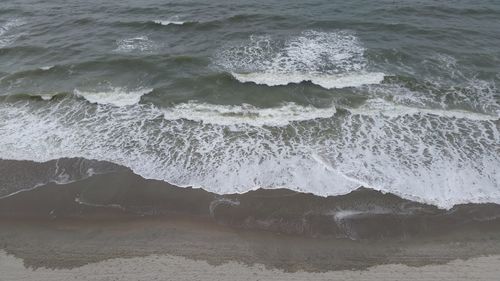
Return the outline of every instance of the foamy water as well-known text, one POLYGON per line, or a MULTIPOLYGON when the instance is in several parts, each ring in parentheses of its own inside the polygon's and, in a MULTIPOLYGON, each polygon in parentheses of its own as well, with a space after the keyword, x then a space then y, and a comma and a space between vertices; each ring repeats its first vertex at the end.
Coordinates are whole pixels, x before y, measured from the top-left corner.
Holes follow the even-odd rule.
POLYGON ((25 24, 25 21, 19 18, 13 18, 15 19, 10 19, 0 25, 0 48, 2 48, 7 46, 11 44, 21 35, 19 32, 15 32, 15 29, 25 24))
POLYGON ((216 64, 232 73, 235 78, 242 82, 251 82, 273 86, 305 82, 307 81, 328 89, 351 87, 355 87, 367 84, 378 84, 385 78, 383 73, 366 71, 366 61, 363 56, 364 49, 354 34, 345 31, 331 32, 306 31, 298 36, 283 40, 275 40, 270 36, 251 36, 248 42, 243 45, 228 47, 217 54, 216 64))
POLYGON ((134 37, 117 40, 117 47, 114 51, 124 53, 141 52, 146 52, 154 50, 156 46, 155 43, 146 36, 136 36, 138 37, 134 37))
POLYGON ((152 91, 154 89, 140 89, 129 91, 129 90, 117 87, 115 87, 110 89, 101 91, 83 91, 76 89, 74 90, 74 94, 84 98, 88 101, 92 103, 103 104, 109 104, 117 106, 124 106, 138 104, 142 96, 152 91))
POLYGON ((231 73, 239 82, 252 82, 258 84, 262 84, 270 86, 281 86, 294 83, 297 84, 303 82, 310 82, 324 88, 329 89, 352 87, 357 87, 369 84, 377 84, 383 81, 384 77, 384 73, 355 73, 336 75, 332 75, 324 74, 320 75, 302 74, 293 73, 289 74, 283 73, 268 73, 263 72, 259 73, 249 73, 247 74, 231 73))
POLYGON ((196 121, 208 124, 225 125, 229 126, 242 124, 254 126, 284 126, 296 121, 302 121, 333 117, 336 111, 335 107, 331 106, 326 108, 317 108, 310 106, 301 106, 294 103, 286 103, 274 108, 259 108, 248 104, 244 104, 236 106, 227 106, 192 102, 177 105, 171 108, 163 110, 163 117, 168 120, 173 120, 184 119, 196 121))
MULTIPOLYGON (((494 47, 500 44, 494 24, 500 9, 493 4, 484 9, 467 1, 457 1, 453 4, 431 1, 400 3, 385 2, 369 6, 354 0, 340 4, 327 1, 296 3, 270 1, 265 4, 206 2, 201 10, 194 4, 150 2, 114 3, 113 8, 94 0, 57 6, 47 3, 18 2, 7 0, 0 6, 0 158, 41 162, 71 157, 108 161, 128 167, 145 178, 162 180, 182 187, 191 186, 222 194, 244 192, 258 188, 286 188, 323 196, 345 194, 362 186, 446 208, 462 203, 500 203, 500 105, 498 53, 494 47)), ((56 182, 79 180, 92 175, 83 170, 66 178, 62 171, 73 164, 61 160, 57 169, 49 169, 56 182)), ((48 182, 47 177, 36 174, 40 180, 9 182, 2 195, 48 182)))
POLYGON ((157 24, 166 26, 169 25, 182 25, 186 22, 182 21, 168 20, 154 20, 153 22, 157 24))
POLYGON ((310 109, 304 116, 290 115, 290 108, 264 109, 249 108, 247 112, 254 111, 248 121, 239 107, 222 107, 194 104, 182 105, 166 110, 144 105, 117 107, 100 102, 97 106, 68 97, 60 101, 46 102, 38 108, 26 103, 20 103, 0 108, 1 116, 0 131, 2 135, 0 155, 7 159, 46 161, 63 157, 80 157, 109 161, 129 167, 144 177, 163 180, 182 186, 194 186, 220 193, 244 192, 259 187, 286 187, 325 196, 343 194, 361 186, 365 186, 444 207, 463 202, 500 202, 500 194, 496 189, 500 179, 496 171, 499 155, 495 153, 500 137, 496 121, 473 118, 451 118, 421 111, 418 115, 383 114, 374 116, 352 112, 337 117, 333 112, 310 109), (459 135, 461 130, 470 131, 470 136, 459 135))

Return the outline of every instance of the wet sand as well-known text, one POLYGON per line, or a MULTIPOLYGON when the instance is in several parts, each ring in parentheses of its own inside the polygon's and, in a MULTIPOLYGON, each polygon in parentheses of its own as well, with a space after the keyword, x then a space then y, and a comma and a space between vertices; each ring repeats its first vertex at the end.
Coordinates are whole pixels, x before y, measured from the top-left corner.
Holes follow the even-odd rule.
POLYGON ((500 205, 492 204, 470 204, 458 205, 449 210, 438 209, 434 206, 404 199, 392 194, 385 194, 370 189, 362 188, 342 196, 323 197, 281 189, 269 190, 261 189, 241 194, 220 195, 199 189, 177 187, 161 181, 147 180, 126 170, 93 176, 87 179, 60 185, 52 182, 32 190, 20 191, 10 196, 0 199, 0 217, 25 219, 88 218, 114 216, 139 217, 190 216, 209 220, 213 224, 224 225, 243 230, 262 230, 276 233, 314 237, 332 237, 356 240, 363 239, 404 239, 412 237, 430 237, 447 233, 458 233, 474 230, 485 232, 500 232, 500 205))

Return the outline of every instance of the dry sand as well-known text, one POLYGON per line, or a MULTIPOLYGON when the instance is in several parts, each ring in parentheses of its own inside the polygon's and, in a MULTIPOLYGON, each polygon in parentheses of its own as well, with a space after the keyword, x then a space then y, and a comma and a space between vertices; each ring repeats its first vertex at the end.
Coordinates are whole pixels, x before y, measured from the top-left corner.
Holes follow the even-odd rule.
POLYGON ((70 269, 55 269, 39 268, 35 270, 24 267, 22 260, 5 254, 5 252, 0 252, 0 281, 24 280, 51 281, 83 280, 102 281, 120 280, 124 281, 133 280, 290 280, 426 280, 490 280, 498 281, 500 276, 500 256, 479 257, 464 261, 456 260, 444 265, 431 265, 419 267, 412 267, 397 264, 376 266, 363 271, 333 271, 321 273, 298 272, 290 273, 275 269, 267 269, 262 265, 247 266, 236 262, 231 262, 217 266, 210 265, 204 261, 197 261, 170 255, 153 255, 145 257, 127 258, 118 258, 70 269))
POLYGON ((148 219, 118 220, 56 220, 52 221, 0 220, 0 281, 31 280, 35 281, 54 280, 209 280, 496 280, 500 280, 500 249, 499 237, 494 234, 489 236, 473 233, 458 237, 442 236, 427 240, 394 241, 390 240, 354 241, 343 239, 315 239, 262 232, 240 231, 199 221, 171 219, 148 219))

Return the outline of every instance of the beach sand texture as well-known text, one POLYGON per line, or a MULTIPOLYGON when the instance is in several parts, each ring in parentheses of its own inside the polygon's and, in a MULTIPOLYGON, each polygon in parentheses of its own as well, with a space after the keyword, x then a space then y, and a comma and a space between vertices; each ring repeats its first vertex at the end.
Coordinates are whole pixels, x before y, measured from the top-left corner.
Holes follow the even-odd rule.
POLYGON ((387 280, 489 280, 494 281, 498 280, 498 267, 500 263, 500 256, 480 257, 464 261, 458 260, 442 265, 431 265, 419 267, 411 267, 399 264, 377 266, 361 271, 351 271, 347 270, 318 273, 302 272, 290 273, 275 269, 268 269, 262 265, 247 266, 236 262, 231 262, 217 266, 211 265, 204 261, 197 261, 175 256, 162 256, 154 255, 145 257, 127 258, 118 258, 71 269, 54 269, 40 268, 35 270, 24 267, 21 259, 1 253, 0 258, 0 268, 2 273, 0 277, 1 281, 16 280, 62 281, 72 280, 99 281, 121 280, 123 281, 142 280, 262 280, 387 280))

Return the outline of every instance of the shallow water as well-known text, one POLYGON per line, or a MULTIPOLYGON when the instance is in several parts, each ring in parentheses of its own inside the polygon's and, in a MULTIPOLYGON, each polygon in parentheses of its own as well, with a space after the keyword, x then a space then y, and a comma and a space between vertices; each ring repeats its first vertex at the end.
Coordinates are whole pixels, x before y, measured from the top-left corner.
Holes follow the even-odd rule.
MULTIPOLYGON (((446 208, 461 203, 500 202, 500 93, 496 86, 500 80, 500 4, 496 1, 449 1, 443 4, 432 1, 311 1, 218 1, 208 3, 193 1, 50 1, 2 1, 0 12, 0 158, 41 162, 67 157, 77 157, 107 161, 128 167, 143 177, 162 180, 180 186, 194 186, 218 193, 241 193, 253 189, 282 187, 323 196, 344 194, 363 186, 446 208)), ((89 160, 83 169, 63 159, 57 168, 25 181, 16 177, 0 189, 0 197, 50 181, 62 182, 81 179, 93 174, 108 172, 108 166, 89 160)))

